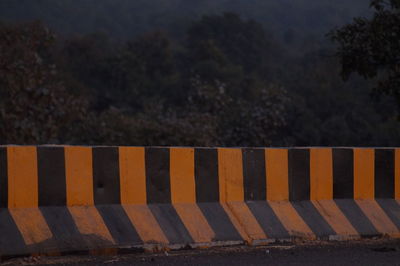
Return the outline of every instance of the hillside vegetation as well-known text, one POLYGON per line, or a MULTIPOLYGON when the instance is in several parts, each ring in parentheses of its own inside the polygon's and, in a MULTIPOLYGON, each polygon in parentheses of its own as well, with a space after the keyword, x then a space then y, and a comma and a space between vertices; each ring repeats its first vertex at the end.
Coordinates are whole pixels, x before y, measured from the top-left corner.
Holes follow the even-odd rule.
POLYGON ((320 146, 399 146, 400 132, 396 102, 390 96, 372 97, 373 81, 367 81, 356 75, 351 75, 345 83, 340 76, 341 66, 335 55, 335 46, 326 35, 332 29, 351 22, 353 16, 369 16, 368 1, 353 1, 269 1, 261 0, 245 1, 121 0, 57 0, 1 0, 0 5, 0 84, 0 143, 47 143, 143 145, 250 146, 320 146), (43 22, 31 22, 37 18, 43 22))

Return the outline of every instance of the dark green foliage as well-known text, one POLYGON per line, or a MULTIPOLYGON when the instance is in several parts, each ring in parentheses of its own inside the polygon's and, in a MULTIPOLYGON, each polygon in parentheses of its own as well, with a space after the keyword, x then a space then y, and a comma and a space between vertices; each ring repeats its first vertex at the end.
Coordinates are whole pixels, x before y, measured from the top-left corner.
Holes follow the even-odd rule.
MULTIPOLYGON (((345 84, 340 77, 340 63, 334 58, 331 46, 317 38, 300 36, 296 29, 281 32, 285 39, 275 38, 273 32, 263 29, 267 18, 261 18, 262 10, 246 9, 246 5, 226 0, 232 9, 241 9, 241 13, 257 13, 258 21, 233 13, 200 17, 190 15, 195 5, 200 10, 212 9, 220 4, 212 2, 193 4, 184 4, 178 1, 160 1, 157 9, 143 1, 121 1, 126 6, 142 7, 136 11, 126 10, 133 20, 147 17, 140 10, 154 11, 166 9, 179 2, 179 9, 186 10, 180 18, 172 18, 160 12, 157 20, 151 23, 139 25, 129 38, 121 29, 112 25, 114 21, 99 18, 95 25, 106 29, 99 33, 57 37, 42 24, 33 23, 0 25, 0 94, 0 143, 54 143, 124 145, 250 146, 324 145, 333 146, 399 146, 400 124, 395 118, 397 114, 396 105, 391 97, 381 97, 380 101, 374 101, 364 90, 369 84, 358 76, 350 77, 345 84), (170 20, 171 25, 179 25, 174 33, 169 23, 163 30, 145 32, 144 28, 170 20), (125 36, 124 40, 118 40, 115 34, 125 36), (105 34, 111 31, 114 35, 105 34)), ((56 11, 55 5, 65 11, 65 4, 75 12, 72 1, 54 1, 48 8, 56 11)), ((121 7, 103 0, 98 8, 102 9, 105 2, 110 12, 121 7)), ((73 32, 93 31, 92 27, 82 24, 82 29, 73 32)), ((268 7, 273 2, 258 1, 258 6, 268 7)), ((91 1, 83 1, 81 7, 89 8, 91 1)), ((32 7, 32 3, 23 0, 17 2, 32 7)), ((283 0, 289 10, 296 7, 283 0)), ((11 9, 11 2, 0 2, 11 9)), ((48 1, 43 0, 36 3, 40 6, 48 1)), ((123 11, 120 19, 125 20, 123 11)))
POLYGON ((221 65, 228 64, 240 65, 245 73, 255 72, 258 70, 262 71, 267 63, 268 57, 271 51, 271 42, 268 38, 266 33, 263 28, 262 25, 252 20, 244 21, 237 14, 231 13, 225 13, 221 16, 205 16, 199 21, 191 26, 188 31, 187 42, 188 49, 192 50, 193 56, 192 60, 195 62, 206 60, 214 60, 221 65))
POLYGON ((76 122, 84 118, 86 107, 85 101, 67 93, 59 77, 57 69, 49 57, 49 53, 55 37, 42 23, 36 22, 31 24, 11 25, 0 24, 0 91, 1 95, 0 108, 0 143, 32 144, 37 143, 58 142, 63 136, 69 132, 69 128, 76 122))
POLYGON ((355 18, 352 23, 335 30, 330 33, 331 38, 338 44, 338 49, 337 54, 341 60, 342 68, 342 76, 347 80, 351 73, 355 72, 367 79, 376 81, 375 92, 379 94, 383 93, 395 96, 400 110, 400 7, 400 2, 396 0, 385 1, 381 0, 372 0, 371 5, 375 12, 371 18, 355 18))

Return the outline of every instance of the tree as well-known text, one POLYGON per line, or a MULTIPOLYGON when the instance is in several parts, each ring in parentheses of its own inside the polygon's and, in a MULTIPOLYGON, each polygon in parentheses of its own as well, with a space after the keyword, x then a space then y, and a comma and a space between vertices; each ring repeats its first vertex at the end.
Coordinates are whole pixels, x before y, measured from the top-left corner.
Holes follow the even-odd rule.
POLYGON ((117 60, 119 65, 116 65, 114 73, 122 77, 123 83, 119 89, 120 99, 136 109, 143 108, 143 103, 153 97, 158 98, 167 99, 172 102, 179 100, 180 95, 179 74, 176 70, 176 63, 171 45, 171 41, 165 33, 161 32, 151 32, 129 41, 123 46, 117 60))
POLYGON ((73 96, 67 92, 59 78, 56 66, 52 62, 50 49, 53 44, 55 37, 44 25, 39 22, 14 25, 0 24, 0 92, 1 96, 0 109, 0 143, 34 144, 41 143, 58 143, 68 132, 71 127, 77 127, 75 123, 83 119, 86 113, 86 106, 85 101, 73 96))
POLYGON ((272 63, 271 56, 273 54, 271 38, 260 24, 252 20, 243 20, 238 14, 232 13, 225 13, 222 15, 216 15, 204 16, 199 20, 194 22, 188 29, 186 38, 185 47, 187 51, 188 62, 191 78, 196 77, 200 77, 203 81, 208 83, 215 82, 225 83, 229 94, 237 97, 256 98, 260 95, 257 92, 253 93, 261 83, 268 81, 269 67, 272 63))
POLYGON ((355 18, 353 22, 330 32, 330 36, 334 42, 338 44, 337 54, 341 61, 343 78, 348 79, 351 73, 358 73, 366 79, 376 81, 374 92, 378 95, 383 94, 387 94, 395 97, 400 111, 400 0, 373 0, 370 5, 374 11, 372 18, 355 18))
POLYGON ((97 110, 103 110, 108 108, 110 104, 114 104, 115 99, 113 91, 121 86, 121 78, 114 74, 116 67, 115 53, 118 51, 119 46, 112 42, 106 34, 94 33, 81 36, 75 36, 64 41, 56 53, 58 66, 66 87, 70 88, 75 94, 83 95, 86 98, 90 99, 93 107, 97 110))
POLYGON ((199 129, 206 125, 215 127, 211 136, 212 146, 267 146, 271 145, 279 130, 286 125, 286 117, 288 97, 285 90, 272 84, 267 87, 260 89, 260 96, 257 100, 249 101, 245 99, 232 97, 227 93, 226 85, 222 83, 216 85, 205 83, 198 79, 192 79, 192 85, 195 89, 189 99, 190 106, 187 116, 207 117, 207 119, 203 119, 207 124, 202 125, 198 123, 199 129))

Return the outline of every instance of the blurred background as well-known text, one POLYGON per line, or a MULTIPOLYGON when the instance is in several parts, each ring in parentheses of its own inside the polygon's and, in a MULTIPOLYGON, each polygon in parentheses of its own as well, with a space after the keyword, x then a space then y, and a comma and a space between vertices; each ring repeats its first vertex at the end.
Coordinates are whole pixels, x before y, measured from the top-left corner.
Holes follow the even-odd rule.
POLYGON ((400 146, 399 106, 400 90, 400 26, 398 1, 338 0, 282 0, 278 1, 258 0, 134 0, 0 0, 0 144, 39 144, 134 145, 225 146, 400 146))

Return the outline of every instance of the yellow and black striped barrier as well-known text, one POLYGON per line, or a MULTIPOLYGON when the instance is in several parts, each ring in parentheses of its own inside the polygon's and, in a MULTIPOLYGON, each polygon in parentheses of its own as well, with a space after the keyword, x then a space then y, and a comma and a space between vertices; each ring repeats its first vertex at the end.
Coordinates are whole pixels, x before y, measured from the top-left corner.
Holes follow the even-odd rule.
POLYGON ((265 243, 296 238, 309 239, 344 239, 386 235, 392 237, 400 236, 400 149, 390 148, 221 148, 107 147, 46 146, 0 146, 0 256, 9 256, 35 254, 60 254, 72 252, 116 252, 123 249, 204 247, 218 245, 265 243))

